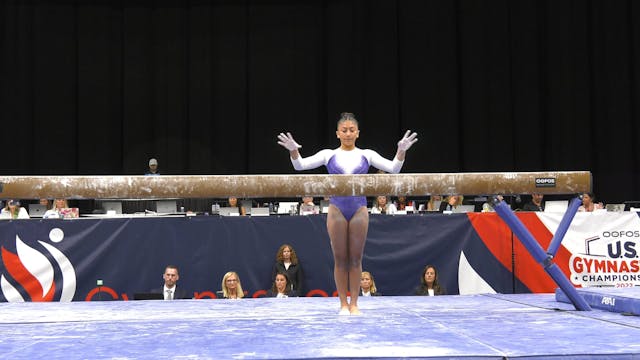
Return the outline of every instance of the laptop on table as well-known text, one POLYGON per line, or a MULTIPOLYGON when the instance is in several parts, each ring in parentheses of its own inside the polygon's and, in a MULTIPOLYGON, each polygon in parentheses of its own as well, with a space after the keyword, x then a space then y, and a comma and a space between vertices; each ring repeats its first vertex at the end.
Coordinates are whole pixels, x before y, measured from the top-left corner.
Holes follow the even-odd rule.
POLYGON ((136 300, 164 300, 164 294, 160 293, 135 293, 133 299, 136 300))
POLYGON ((161 214, 175 214, 177 211, 177 204, 175 200, 159 200, 161 201, 156 201, 156 213, 161 214))
POLYGON ((29 216, 32 218, 41 218, 47 210, 46 206, 45 205, 37 204, 29 204, 28 209, 29 216))

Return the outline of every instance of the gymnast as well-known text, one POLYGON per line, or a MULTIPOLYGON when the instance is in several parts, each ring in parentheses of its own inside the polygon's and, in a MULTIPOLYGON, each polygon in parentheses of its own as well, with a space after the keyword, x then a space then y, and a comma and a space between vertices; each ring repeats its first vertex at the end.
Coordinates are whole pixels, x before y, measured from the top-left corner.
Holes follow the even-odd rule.
MULTIPOLYGON (((334 257, 334 278, 340 301, 340 315, 360 315, 357 303, 359 293, 362 268, 362 258, 367 235, 369 219, 366 196, 331 196, 327 219, 327 228, 334 257), (350 303, 347 299, 348 291, 350 295, 350 303)), ((289 150, 292 164, 296 170, 304 170, 313 169, 324 165, 330 174, 366 174, 371 166, 390 173, 399 173, 404 162, 406 152, 417 140, 417 133, 408 130, 398 144, 397 153, 392 161, 384 158, 373 150, 356 148, 355 143, 359 135, 358 123, 353 113, 342 113, 337 123, 336 135, 340 142, 340 146, 336 149, 324 149, 306 158, 301 157, 298 149, 302 147, 295 141, 290 133, 279 133, 277 143, 289 150)))

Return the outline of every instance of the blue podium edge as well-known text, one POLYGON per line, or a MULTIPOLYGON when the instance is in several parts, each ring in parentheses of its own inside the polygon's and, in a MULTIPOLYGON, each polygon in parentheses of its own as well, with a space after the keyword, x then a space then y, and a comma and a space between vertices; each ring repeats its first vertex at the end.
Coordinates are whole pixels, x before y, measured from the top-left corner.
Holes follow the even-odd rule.
MULTIPOLYGON (((623 295, 616 293, 606 292, 606 289, 601 289, 598 291, 581 289, 577 289, 577 291, 591 307, 611 312, 622 313, 626 313, 636 315, 640 315, 640 298, 633 297, 628 295, 623 295)), ((556 301, 571 304, 570 300, 561 288, 556 288, 555 293, 556 301)))

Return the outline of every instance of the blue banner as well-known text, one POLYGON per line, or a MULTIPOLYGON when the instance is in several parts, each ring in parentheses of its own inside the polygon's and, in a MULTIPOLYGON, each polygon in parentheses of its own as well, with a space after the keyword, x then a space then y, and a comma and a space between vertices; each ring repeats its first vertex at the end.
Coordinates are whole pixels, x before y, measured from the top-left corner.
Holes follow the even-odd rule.
MULTIPOLYGON (((333 296, 335 291, 333 276, 333 259, 324 215, 306 216, 234 217, 199 216, 195 217, 84 218, 65 220, 13 220, 0 222, 0 245, 2 253, 0 268, 2 290, 0 301, 66 301, 131 299, 133 294, 160 287, 165 266, 171 264, 178 266, 180 273, 179 287, 186 290, 196 298, 211 298, 220 289, 222 276, 229 271, 236 271, 248 296, 260 296, 271 287, 271 272, 278 248, 285 243, 291 244, 297 253, 305 274, 304 294, 311 296, 333 296)), ((439 268, 439 278, 449 294, 457 294, 461 254, 489 286, 499 292, 512 292, 514 280, 511 271, 497 260, 484 245, 465 214, 430 214, 397 216, 371 215, 362 269, 372 272, 379 290, 383 295, 411 295, 420 283, 422 270, 428 263, 439 268)), ((528 291, 520 285, 520 291, 528 291)))

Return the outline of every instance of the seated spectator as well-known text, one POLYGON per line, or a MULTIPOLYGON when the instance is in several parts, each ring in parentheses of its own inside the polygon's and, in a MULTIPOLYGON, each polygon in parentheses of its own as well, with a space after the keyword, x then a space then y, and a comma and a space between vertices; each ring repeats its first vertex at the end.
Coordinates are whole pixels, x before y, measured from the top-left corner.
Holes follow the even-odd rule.
POLYGON ((377 290, 374 279, 370 272, 364 270, 361 275, 360 286, 360 296, 379 296, 381 295, 377 290))
POLYGON ((7 201, 6 206, 0 211, 0 215, 2 218, 13 219, 29 219, 30 217, 26 209, 20 206, 20 201, 11 199, 7 201))
POLYGON ((44 206, 47 209, 51 208, 52 204, 50 199, 46 198, 42 198, 40 199, 39 200, 39 204, 44 206))
POLYGON ((302 199, 301 203, 302 205, 306 205, 315 206, 314 199, 312 196, 303 196, 302 199))
POLYGON ((278 273, 276 276, 271 289, 267 293, 266 297, 275 297, 279 298, 296 297, 297 295, 295 291, 290 288, 288 277, 286 273, 278 273))
POLYGON ((164 284, 162 287, 153 289, 150 292, 152 293, 163 294, 165 300, 188 299, 190 298, 185 290, 177 288, 177 283, 179 279, 179 273, 178 268, 174 265, 167 265, 163 274, 164 284))
POLYGON ((396 214, 396 208, 394 204, 390 204, 388 201, 389 197, 382 195, 377 197, 374 201, 373 207, 371 209, 371 214, 396 214))
MULTIPOLYGON (((495 212, 495 210, 493 206, 493 196, 489 196, 487 202, 483 203, 481 212, 495 212)), ((497 195, 496 197, 498 201, 503 201, 504 199, 502 195, 497 195)))
POLYGON ((439 211, 440 204, 442 203, 442 196, 440 195, 432 195, 427 203, 426 210, 427 211, 439 211))
POLYGON ((543 200, 544 195, 540 193, 534 193, 533 192, 531 201, 524 204, 522 210, 525 211, 544 211, 543 200))
POLYGON ((287 244, 282 244, 278 250, 276 256, 276 261, 272 270, 272 282, 274 282, 278 273, 287 273, 288 281, 291 290, 295 290, 298 295, 303 296, 304 292, 303 282, 304 278, 303 271, 293 247, 287 244))
POLYGON ((43 218, 62 218, 61 211, 61 209, 68 208, 68 204, 66 199, 54 199, 52 207, 48 210, 47 210, 43 216, 43 218))
POLYGON ((579 212, 592 212, 599 209, 604 209, 604 205, 601 203, 595 203, 596 199, 595 194, 586 192, 588 193, 582 193, 582 204, 578 209, 579 212))
POLYGON ((398 196, 396 203, 395 201, 395 206, 397 211, 404 211, 406 210, 406 206, 410 205, 408 204, 406 196, 398 196))
POLYGON ((304 196, 299 206, 299 214, 301 215, 305 215, 318 214, 320 210, 318 206, 316 206, 314 202, 314 198, 311 196, 304 196))
POLYGON ((53 207, 44 213, 43 218, 75 218, 79 216, 77 209, 70 208, 66 199, 55 199, 54 202, 53 207))
POLYGON ((228 207, 237 207, 239 215, 244 216, 246 215, 246 209, 242 206, 241 205, 236 196, 230 196, 228 199, 228 207))
POLYGON ((421 281, 421 285, 415 290, 415 295, 428 296, 444 295, 446 292, 444 288, 439 284, 438 277, 437 268, 433 265, 427 265, 424 269, 422 273, 421 281))
POLYGON ((461 195, 451 195, 444 199, 445 200, 441 202, 440 206, 439 211, 453 211, 459 206, 462 204, 463 198, 461 195))
POLYGON ((244 297, 244 293, 241 284, 238 274, 235 272, 228 272, 223 276, 222 283, 222 291, 224 299, 240 299, 244 297))

